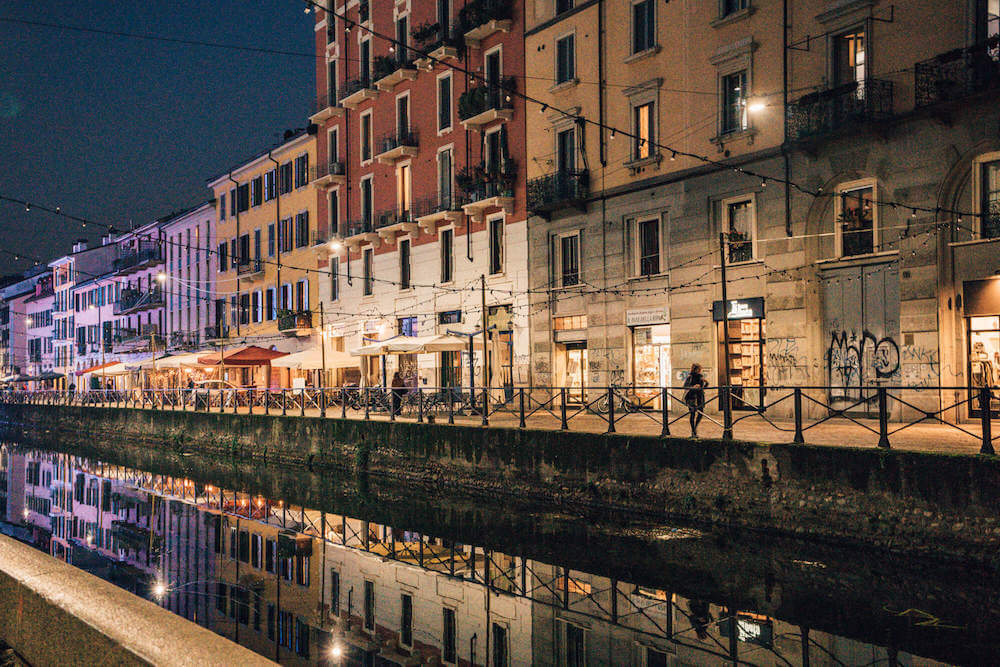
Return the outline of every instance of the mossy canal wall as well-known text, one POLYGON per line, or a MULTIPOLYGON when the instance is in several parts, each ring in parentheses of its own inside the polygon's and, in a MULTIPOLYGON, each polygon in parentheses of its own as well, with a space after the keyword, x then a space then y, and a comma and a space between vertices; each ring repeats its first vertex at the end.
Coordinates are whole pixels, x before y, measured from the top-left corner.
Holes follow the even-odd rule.
POLYGON ((681 519, 890 549, 908 553, 1000 563, 1000 458, 859 448, 737 442, 393 422, 61 406, 3 405, 0 412, 9 424, 31 431, 65 432, 118 441, 123 445, 189 451, 216 457, 343 469, 362 474, 385 476, 431 488, 457 488, 501 501, 506 496, 630 510, 657 520, 681 519))

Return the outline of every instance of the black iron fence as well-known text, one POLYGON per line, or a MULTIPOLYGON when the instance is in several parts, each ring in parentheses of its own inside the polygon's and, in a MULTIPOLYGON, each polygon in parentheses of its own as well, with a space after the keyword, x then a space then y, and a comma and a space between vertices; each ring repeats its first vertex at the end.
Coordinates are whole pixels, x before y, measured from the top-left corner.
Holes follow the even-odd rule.
POLYGON ((686 387, 619 386, 601 387, 503 387, 499 388, 437 387, 393 388, 347 386, 319 388, 150 389, 73 391, 0 391, 0 402, 232 412, 368 419, 406 419, 421 422, 500 424, 517 427, 666 436, 684 435, 710 424, 726 439, 824 444, 815 437, 826 426, 851 427, 833 434, 838 444, 873 445, 887 449, 919 425, 932 424, 938 428, 926 438, 978 444, 981 454, 994 454, 993 420, 1000 418, 1000 388, 934 387, 917 386, 873 387, 846 396, 839 387, 820 386, 755 388, 760 401, 750 403, 747 392, 734 392, 732 388, 708 387, 694 394, 686 387), (943 395, 956 397, 942 403, 943 395))
POLYGON ((587 197, 589 193, 589 172, 585 170, 569 170, 556 172, 544 176, 533 178, 527 182, 527 209, 535 213, 546 213, 572 205, 576 205, 587 197))
POLYGON ((964 97, 1000 87, 1000 41, 993 39, 965 48, 952 50, 927 60, 916 63, 914 67, 915 107, 922 107, 938 103, 958 100, 964 97))
POLYGON ((792 140, 804 139, 837 131, 864 122, 888 118, 893 114, 893 82, 866 78, 863 82, 853 82, 803 96, 787 107, 788 135, 792 140))

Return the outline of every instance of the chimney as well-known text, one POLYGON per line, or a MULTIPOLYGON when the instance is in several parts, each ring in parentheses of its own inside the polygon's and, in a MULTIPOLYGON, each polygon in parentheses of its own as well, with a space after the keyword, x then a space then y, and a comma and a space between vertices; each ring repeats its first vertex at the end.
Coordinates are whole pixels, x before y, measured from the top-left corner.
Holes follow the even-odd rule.
POLYGON ((75 241, 72 247, 72 252, 75 253, 81 252, 87 249, 88 241, 86 238, 80 238, 75 241))
POLYGON ((103 246, 107 245, 111 243, 112 236, 110 232, 101 237, 101 245, 103 246))

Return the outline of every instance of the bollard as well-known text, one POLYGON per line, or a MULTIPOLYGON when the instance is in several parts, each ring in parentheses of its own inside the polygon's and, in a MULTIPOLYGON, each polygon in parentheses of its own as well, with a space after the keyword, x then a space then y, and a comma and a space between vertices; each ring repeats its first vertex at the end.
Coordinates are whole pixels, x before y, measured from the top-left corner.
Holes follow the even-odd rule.
POLYGON ((608 405, 608 433, 616 433, 615 424, 614 397, 614 388, 609 386, 607 391, 608 405))
POLYGON ((567 404, 567 391, 565 387, 560 387, 560 400, 561 423, 560 430, 568 430, 567 409, 566 402, 567 404))
POLYGON ((795 387, 793 396, 794 412, 794 424, 795 430, 793 440, 794 443, 801 444, 805 443, 802 428, 802 393, 800 387, 795 387))
POLYGON ((670 436, 668 400, 669 394, 667 388, 661 388, 661 420, 662 422, 661 437, 670 436))
POLYGON ((522 386, 519 391, 519 428, 526 428, 525 413, 525 398, 524 389, 522 386))
POLYGON ((888 408, 887 403, 888 399, 886 387, 878 387, 877 394, 879 417, 879 438, 878 447, 889 449, 890 445, 888 437, 888 408))
POLYGON ((982 434, 982 443, 979 454, 994 455, 995 451, 992 443, 991 402, 991 391, 989 387, 982 387, 979 391, 979 398, 981 418, 982 434))

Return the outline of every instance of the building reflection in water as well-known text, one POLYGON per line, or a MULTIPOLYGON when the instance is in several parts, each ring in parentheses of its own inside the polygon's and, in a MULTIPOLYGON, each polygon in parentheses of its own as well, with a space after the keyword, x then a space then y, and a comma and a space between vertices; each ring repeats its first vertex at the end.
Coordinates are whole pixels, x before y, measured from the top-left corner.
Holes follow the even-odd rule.
POLYGON ((63 454, 3 446, 0 450, 2 531, 155 601, 171 611, 284 664, 405 665, 692 665, 743 662, 758 665, 846 664, 937 664, 865 642, 805 628, 765 615, 630 582, 618 580, 346 516, 317 511, 276 500, 63 454))

